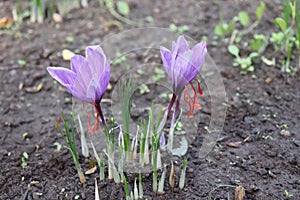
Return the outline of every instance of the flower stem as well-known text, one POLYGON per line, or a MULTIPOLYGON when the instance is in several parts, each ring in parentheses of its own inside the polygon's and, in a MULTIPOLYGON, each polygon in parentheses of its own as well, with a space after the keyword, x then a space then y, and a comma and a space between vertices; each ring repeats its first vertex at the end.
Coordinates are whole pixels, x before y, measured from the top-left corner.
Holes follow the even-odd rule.
POLYGON ((104 116, 101 108, 100 103, 95 103, 95 107, 97 111, 97 112, 99 115, 101 119, 103 125, 106 126, 106 124, 104 116))
POLYGON ((161 121, 159 126, 157 130, 157 133, 160 133, 162 130, 166 122, 167 118, 170 113, 173 106, 176 100, 176 96, 173 92, 173 95, 168 107, 164 114, 162 121, 161 121))
POLYGON ((168 140, 167 146, 170 151, 172 151, 173 145, 173 141, 174 133, 175 125, 179 109, 180 101, 180 95, 177 99, 175 108, 173 114, 171 122, 171 124, 168 140))

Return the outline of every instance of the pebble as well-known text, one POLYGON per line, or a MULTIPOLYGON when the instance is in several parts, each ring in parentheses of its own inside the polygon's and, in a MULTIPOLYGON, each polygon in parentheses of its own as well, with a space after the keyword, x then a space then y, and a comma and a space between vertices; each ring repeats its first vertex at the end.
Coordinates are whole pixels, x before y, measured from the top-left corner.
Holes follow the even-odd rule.
POLYGON ((61 23, 63 21, 62 16, 57 13, 54 13, 52 17, 53 17, 53 20, 57 23, 61 23))
POLYGON ((272 82, 272 78, 268 77, 269 78, 265 79, 265 83, 268 84, 272 82))
POLYGON ((253 118, 248 116, 244 117, 244 122, 247 123, 252 123, 253 122, 253 118))
POLYGON ((189 173, 193 173, 194 169, 192 168, 188 168, 187 172, 189 173))
POLYGON ((291 134, 290 133, 288 130, 281 130, 280 135, 286 137, 290 137, 291 134))

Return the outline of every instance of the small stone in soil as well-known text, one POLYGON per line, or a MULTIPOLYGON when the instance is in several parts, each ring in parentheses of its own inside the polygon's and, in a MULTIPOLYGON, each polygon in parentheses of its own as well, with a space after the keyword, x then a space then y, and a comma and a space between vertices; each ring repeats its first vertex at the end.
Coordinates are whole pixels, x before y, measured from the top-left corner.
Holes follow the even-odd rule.
POLYGON ((272 82, 272 78, 268 77, 269 78, 265 79, 265 83, 268 84, 272 82))
POLYGON ((290 133, 288 130, 281 130, 280 135, 286 137, 290 137, 291 134, 290 133))

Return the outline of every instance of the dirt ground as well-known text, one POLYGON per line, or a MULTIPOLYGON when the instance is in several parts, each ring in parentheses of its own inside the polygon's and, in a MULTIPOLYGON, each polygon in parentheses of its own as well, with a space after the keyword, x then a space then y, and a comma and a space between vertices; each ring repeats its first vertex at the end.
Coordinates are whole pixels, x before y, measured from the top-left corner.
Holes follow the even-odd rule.
MULTIPOLYGON (((280 72, 280 62, 274 67, 267 67, 262 63, 255 63, 255 72, 244 75, 240 75, 240 69, 232 67, 233 57, 228 54, 227 45, 222 42, 212 44, 214 26, 219 23, 219 11, 222 6, 225 19, 230 19, 243 9, 252 14, 260 1, 240 1, 226 0, 220 5, 217 1, 191 1, 155 0, 151 4, 147 1, 136 2, 130 1, 131 11, 129 17, 133 22, 151 15, 154 23, 145 22, 145 26, 168 27, 172 23, 179 25, 189 25, 189 30, 184 33, 199 42, 204 34, 208 37, 208 52, 219 67, 222 75, 228 100, 225 125, 216 145, 210 154, 203 159, 199 159, 195 153, 201 144, 199 135, 189 147, 187 155, 189 159, 186 178, 186 187, 182 190, 176 188, 173 192, 165 181, 165 194, 158 196, 152 192, 151 175, 144 175, 144 199, 234 199, 234 186, 243 186, 246 191, 245 199, 251 200, 300 199, 300 97, 299 72, 294 76, 280 72), (242 142, 237 148, 230 145, 235 142, 242 142), (287 198, 286 192, 293 195, 287 198)), ((111 25, 115 19, 109 12, 99 8, 98 1, 91 1, 88 8, 75 9, 68 13, 61 24, 56 24, 48 18, 43 24, 31 24, 25 21, 13 30, 1 30, 0 53, 0 172, 0 199, 94 199, 94 180, 99 173, 88 175, 86 184, 80 184, 71 156, 66 148, 58 152, 54 142, 64 143, 54 125, 56 117, 60 116, 60 109, 67 111, 72 105, 70 94, 60 85, 55 85, 46 70, 47 66, 69 66, 69 62, 62 59, 61 53, 63 49, 77 50, 83 55, 86 46, 99 43, 106 37, 134 27, 121 22, 119 26, 111 25), (28 152, 27 167, 21 166, 23 152, 28 152), (17 64, 19 59, 25 60, 26 64, 22 68, 17 64), (66 36, 72 36, 75 40, 71 43, 66 41, 66 36), (39 84, 43 84, 40 91, 33 92, 39 84)), ((269 33, 276 28, 273 24, 274 17, 280 15, 282 8, 279 1, 266 1, 267 8, 262 21, 256 30, 260 32, 269 33)), ((117 184, 107 181, 97 181, 101 199, 125 199, 123 184, 117 184)), ((14 1, 1 1, 0 2, 0 17, 10 16, 14 1)), ((116 84, 120 72, 112 71, 111 85, 116 84)), ((83 171, 89 170, 89 160, 81 157, 83 171)), ((203 120, 199 124, 201 131, 205 122, 207 113, 200 111, 203 120)), ((104 98, 111 98, 110 89, 104 98)), ((177 171, 181 170, 179 162, 175 167, 177 171)), ((292 59, 292 64, 296 67, 296 61, 292 59)), ((175 179, 178 186, 179 174, 175 179)), ((132 186, 134 179, 129 179, 132 186)), ((270 54, 274 51, 270 48, 270 54)))

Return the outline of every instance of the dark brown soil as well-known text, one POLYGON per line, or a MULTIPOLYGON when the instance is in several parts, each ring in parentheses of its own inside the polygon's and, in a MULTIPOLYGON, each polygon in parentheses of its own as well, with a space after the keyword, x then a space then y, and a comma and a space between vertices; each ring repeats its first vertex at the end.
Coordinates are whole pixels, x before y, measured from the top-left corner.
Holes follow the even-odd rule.
MULTIPOLYGON (((208 52, 220 68, 227 94, 228 101, 226 121, 223 130, 213 151, 204 159, 198 159, 196 153, 201 143, 200 136, 191 144, 187 155, 189 159, 187 171, 186 186, 182 191, 176 188, 173 192, 165 181, 165 194, 157 196, 152 193, 151 176, 144 175, 144 195, 146 199, 210 199, 234 199, 234 186, 243 186, 246 191, 246 199, 272 200, 277 199, 300 199, 300 97, 299 72, 294 76, 280 72, 280 62, 274 67, 268 67, 261 63, 255 63, 255 72, 245 75, 240 75, 240 69, 232 67, 233 58, 226 52, 227 45, 221 42, 216 46, 212 45, 213 28, 219 21, 219 5, 217 1, 175 1, 171 0, 157 1, 151 3, 130 1, 132 10, 129 17, 133 20, 153 16, 154 24, 145 24, 145 26, 168 27, 171 22, 180 25, 188 25, 191 29, 185 33, 200 42, 202 35, 208 35, 208 52), (237 147, 232 147, 233 142, 243 142, 237 147), (285 191, 294 196, 288 198, 285 191)), ((69 62, 63 60, 60 53, 65 48, 75 51, 79 49, 82 55, 86 46, 100 43, 104 37, 132 28, 121 22, 121 27, 109 26, 106 23, 116 19, 108 12, 100 9, 97 1, 91 1, 88 8, 72 10, 64 19, 63 23, 56 25, 48 19, 42 24, 29 24, 26 20, 13 30, 1 30, 0 55, 0 161, 0 199, 73 199, 77 196, 81 199, 94 199, 94 178, 98 177, 98 173, 86 176, 87 184, 80 184, 71 156, 66 148, 56 151, 55 141, 63 145, 63 140, 54 126, 56 117, 60 117, 60 108, 66 111, 72 107, 71 96, 62 86, 56 85, 46 71, 46 66, 69 66, 69 62), (26 168, 21 166, 21 159, 23 152, 27 152, 29 156, 26 168), (29 91, 43 83, 42 90, 35 93, 29 91), (17 60, 22 58, 27 64, 23 67, 19 67, 17 60), (71 44, 66 42, 66 36, 72 36, 75 41, 71 44), (23 136, 25 132, 29 133, 24 140, 23 136)), ((262 22, 255 31, 269 33, 277 29, 272 23, 275 16, 279 16, 282 9, 278 1, 266 1, 267 8, 262 22)), ((242 8, 253 14, 258 1, 221 1, 225 20, 232 19, 242 8)), ((123 185, 97 179, 101 199, 126 199, 123 185)), ((14 1, 0 1, 0 17, 10 17, 14 1)), ((82 157, 81 162, 84 171, 89 170, 89 160, 82 157)), ((116 82, 121 72, 112 70, 112 85, 116 82)), ((181 161, 175 165, 177 174, 176 183, 178 187, 181 161)), ((202 112, 203 120, 199 124, 205 124, 206 114, 202 112)), ((133 186, 134 177, 128 181, 133 186)), ((104 98, 110 98, 110 90, 104 98)), ((296 67, 296 60, 291 62, 296 67)))

